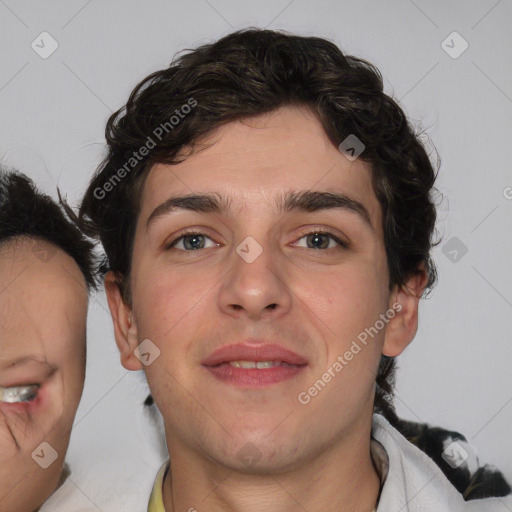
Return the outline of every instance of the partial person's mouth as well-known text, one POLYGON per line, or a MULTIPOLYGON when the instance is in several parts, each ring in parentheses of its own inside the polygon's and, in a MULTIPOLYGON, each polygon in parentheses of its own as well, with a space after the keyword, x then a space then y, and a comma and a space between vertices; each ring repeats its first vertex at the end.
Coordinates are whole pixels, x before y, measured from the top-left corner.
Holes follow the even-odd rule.
POLYGON ((0 386, 0 402, 9 403, 29 402, 35 399, 38 393, 39 388, 39 384, 32 384, 30 385, 20 386, 4 387, 0 386))
POLYGON ((200 363, 218 379, 231 384, 252 387, 262 387, 285 381, 295 376, 308 365, 308 361, 301 356, 283 347, 273 344, 264 344, 250 339, 251 344, 243 343, 222 347, 214 352, 206 359, 200 363))
POLYGON ((231 361, 227 363, 234 367, 239 368, 259 368, 257 369, 271 368, 277 366, 286 366, 293 367, 298 365, 289 364, 283 361, 246 361, 240 360, 238 361, 231 361))
POLYGON ((31 414, 37 412, 43 405, 45 401, 46 389, 46 384, 31 384, 27 385, 23 385, 0 388, 0 410, 5 413, 14 413, 14 414, 31 412, 31 414))

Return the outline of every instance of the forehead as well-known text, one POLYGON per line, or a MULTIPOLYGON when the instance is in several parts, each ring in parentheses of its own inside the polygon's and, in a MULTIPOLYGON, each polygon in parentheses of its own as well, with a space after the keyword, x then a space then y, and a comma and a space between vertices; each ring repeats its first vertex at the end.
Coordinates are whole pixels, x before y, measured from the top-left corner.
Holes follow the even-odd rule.
POLYGON ((0 345, 3 357, 14 350, 18 353, 25 348, 31 351, 46 340, 51 340, 51 344, 57 348, 62 339, 69 341, 70 336, 75 338, 77 342, 84 337, 88 296, 85 280, 78 266, 72 258, 63 251, 46 242, 39 240, 25 238, 0 244, 0 345))
POLYGON ((150 170, 143 190, 140 220, 147 219, 153 209, 167 199, 170 194, 188 194, 202 192, 219 192, 231 198, 235 213, 250 207, 253 212, 266 210, 275 204, 275 198, 285 191, 296 190, 320 190, 347 194, 363 203, 369 212, 375 226, 380 225, 380 207, 372 186, 371 166, 360 159, 349 161, 329 140, 319 120, 310 110, 303 107, 282 107, 270 113, 227 124, 217 129, 195 145, 194 152, 178 165, 157 164, 150 170))

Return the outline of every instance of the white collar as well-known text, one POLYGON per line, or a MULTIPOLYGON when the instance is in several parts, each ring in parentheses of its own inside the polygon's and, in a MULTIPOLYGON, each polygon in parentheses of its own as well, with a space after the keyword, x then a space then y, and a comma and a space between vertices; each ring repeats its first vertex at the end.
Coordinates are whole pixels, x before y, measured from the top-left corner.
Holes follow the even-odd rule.
POLYGON ((372 437, 381 443, 386 452, 388 460, 388 473, 380 497, 377 512, 466 512, 470 511, 487 512, 510 512, 512 508, 512 495, 504 498, 493 498, 478 500, 464 501, 463 497, 451 483, 432 459, 406 439, 380 414, 373 414, 372 437))

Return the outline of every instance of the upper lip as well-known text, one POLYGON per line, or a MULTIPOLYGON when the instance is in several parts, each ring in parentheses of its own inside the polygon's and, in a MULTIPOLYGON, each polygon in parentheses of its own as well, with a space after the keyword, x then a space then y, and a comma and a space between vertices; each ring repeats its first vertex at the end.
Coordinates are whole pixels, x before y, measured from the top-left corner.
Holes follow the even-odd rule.
POLYGON ((239 343, 221 347, 217 349, 200 363, 205 366, 214 366, 232 361, 253 361, 257 362, 268 361, 281 361, 293 365, 307 365, 308 361, 294 352, 278 345, 274 344, 269 344, 249 345, 245 343, 239 343))

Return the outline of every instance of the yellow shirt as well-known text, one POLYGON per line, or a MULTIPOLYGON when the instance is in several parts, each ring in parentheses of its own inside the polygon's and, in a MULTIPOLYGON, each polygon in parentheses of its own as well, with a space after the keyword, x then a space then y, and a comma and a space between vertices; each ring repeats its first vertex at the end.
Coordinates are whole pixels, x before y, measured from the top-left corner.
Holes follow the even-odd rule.
POLYGON ((166 461, 160 468, 156 477, 155 481, 150 498, 148 506, 148 512, 165 512, 163 500, 163 484, 165 476, 169 468, 169 461, 166 461))

